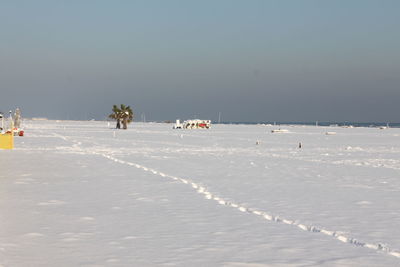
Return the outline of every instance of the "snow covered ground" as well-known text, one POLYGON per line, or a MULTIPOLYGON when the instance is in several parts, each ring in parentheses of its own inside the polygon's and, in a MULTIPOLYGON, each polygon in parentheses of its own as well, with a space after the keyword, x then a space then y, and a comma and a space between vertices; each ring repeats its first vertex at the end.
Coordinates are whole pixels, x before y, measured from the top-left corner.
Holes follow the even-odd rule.
POLYGON ((105 122, 39 121, 25 121, 25 137, 15 138, 15 150, 0 150, 0 266, 400 266, 400 129, 352 128, 297 126, 285 126, 288 132, 270 133, 279 127, 256 125, 215 125, 209 130, 173 130, 171 124, 133 123, 127 131, 110 129, 105 122))

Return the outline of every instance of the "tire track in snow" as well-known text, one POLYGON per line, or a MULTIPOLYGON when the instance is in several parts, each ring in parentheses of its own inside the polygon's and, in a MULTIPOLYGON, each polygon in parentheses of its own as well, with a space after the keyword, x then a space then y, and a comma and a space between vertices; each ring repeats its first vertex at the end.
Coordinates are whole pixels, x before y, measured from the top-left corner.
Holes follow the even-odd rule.
MULTIPOLYGON (((88 154, 98 155, 118 163, 128 165, 159 176, 186 184, 190 186, 198 193, 202 195, 207 199, 216 201, 218 204, 234 208, 242 212, 258 216, 265 220, 269 221, 293 226, 303 231, 314 233, 318 233, 329 236, 341 242, 351 244, 355 246, 367 248, 373 250, 382 252, 388 255, 400 258, 400 251, 393 249, 382 243, 375 244, 361 241, 344 235, 338 231, 333 231, 312 225, 306 225, 301 223, 297 220, 293 220, 273 215, 263 211, 251 208, 248 208, 232 201, 227 200, 209 192, 204 185, 202 186, 187 179, 167 174, 139 164, 121 160, 110 155, 98 152, 86 150, 88 154)), ((85 150, 80 148, 81 143, 58 134, 54 134, 54 136, 73 143, 73 147, 82 151, 85 150)))
POLYGON ((206 187, 202 186, 187 179, 167 174, 139 164, 121 160, 107 154, 95 152, 91 152, 91 153, 102 156, 117 163, 123 164, 135 167, 159 176, 177 181, 190 186, 198 193, 203 195, 207 199, 216 201, 218 204, 234 208, 242 212, 258 216, 268 221, 294 226, 303 231, 323 234, 331 237, 345 243, 351 244, 355 246, 362 247, 382 252, 395 257, 400 258, 400 251, 391 249, 386 245, 380 243, 378 244, 374 244, 360 241, 354 238, 348 237, 337 231, 332 231, 315 226, 302 224, 296 220, 292 220, 277 216, 272 215, 260 210, 245 207, 237 203, 225 199, 213 194, 206 189, 206 187))

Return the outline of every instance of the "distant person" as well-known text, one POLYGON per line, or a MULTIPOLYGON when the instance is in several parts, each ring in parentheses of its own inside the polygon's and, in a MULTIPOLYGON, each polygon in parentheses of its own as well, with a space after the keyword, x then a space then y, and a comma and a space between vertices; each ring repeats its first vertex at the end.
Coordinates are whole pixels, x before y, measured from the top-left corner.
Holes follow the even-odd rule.
POLYGON ((299 144, 298 148, 301 149, 302 147, 302 143, 300 141, 299 144))

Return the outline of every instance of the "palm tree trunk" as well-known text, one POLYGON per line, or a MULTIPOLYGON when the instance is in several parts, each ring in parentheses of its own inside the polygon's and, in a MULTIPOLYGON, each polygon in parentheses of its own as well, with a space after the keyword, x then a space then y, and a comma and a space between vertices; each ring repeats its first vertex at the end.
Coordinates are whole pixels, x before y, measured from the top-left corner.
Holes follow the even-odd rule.
POLYGON ((127 120, 125 117, 122 122, 123 124, 123 129, 127 129, 127 120))

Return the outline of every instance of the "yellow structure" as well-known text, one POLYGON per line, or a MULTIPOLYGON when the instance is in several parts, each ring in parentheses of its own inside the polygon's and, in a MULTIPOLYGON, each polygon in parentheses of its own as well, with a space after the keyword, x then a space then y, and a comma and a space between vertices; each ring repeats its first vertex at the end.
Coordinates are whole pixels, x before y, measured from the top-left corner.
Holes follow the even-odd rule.
POLYGON ((12 133, 8 134, 0 134, 0 149, 13 149, 14 145, 14 138, 12 133))

